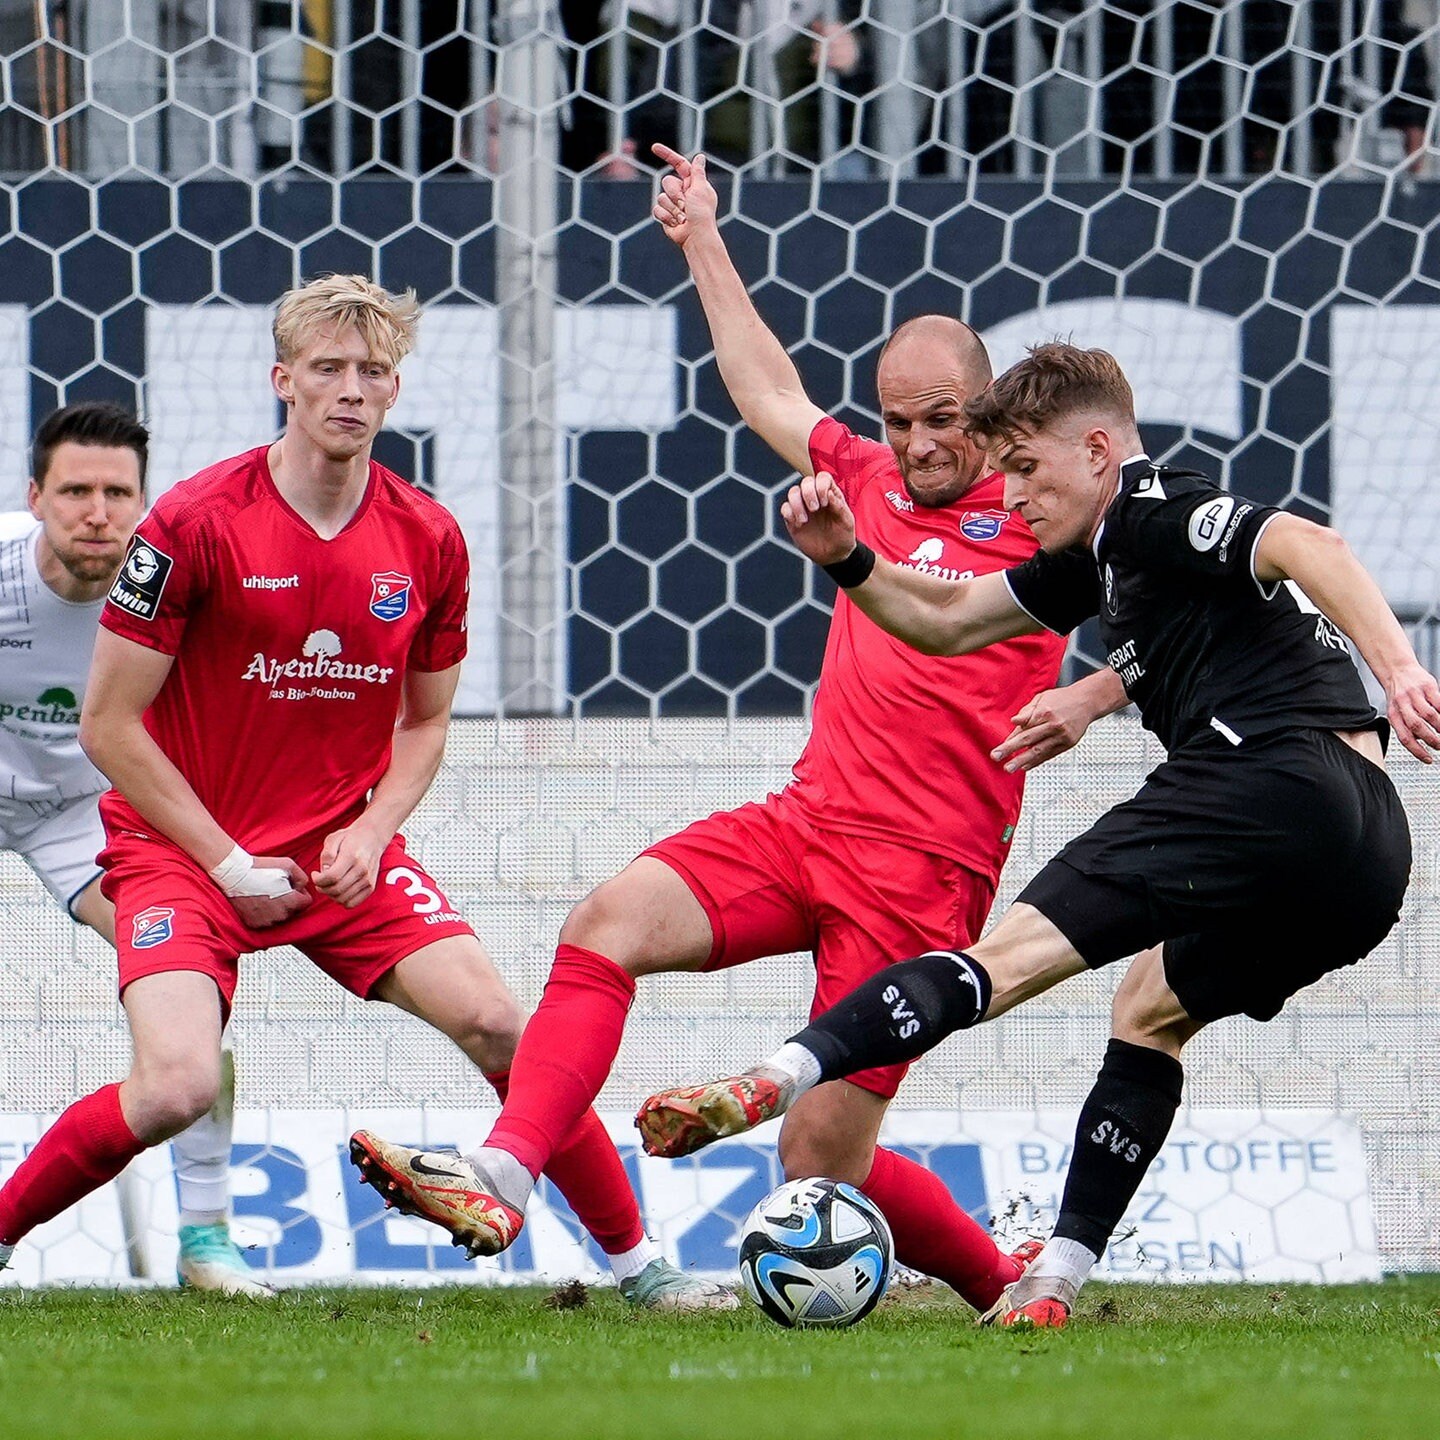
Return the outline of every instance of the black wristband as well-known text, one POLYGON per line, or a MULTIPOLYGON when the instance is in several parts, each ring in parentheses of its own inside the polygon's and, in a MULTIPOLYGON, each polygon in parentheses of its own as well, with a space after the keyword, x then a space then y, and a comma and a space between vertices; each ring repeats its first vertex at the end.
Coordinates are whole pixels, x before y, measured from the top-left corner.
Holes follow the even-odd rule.
POLYGON ((857 541, 853 550, 842 560, 822 567, 839 587, 846 589, 857 587, 869 578, 875 566, 877 558, 876 553, 862 542, 857 541))

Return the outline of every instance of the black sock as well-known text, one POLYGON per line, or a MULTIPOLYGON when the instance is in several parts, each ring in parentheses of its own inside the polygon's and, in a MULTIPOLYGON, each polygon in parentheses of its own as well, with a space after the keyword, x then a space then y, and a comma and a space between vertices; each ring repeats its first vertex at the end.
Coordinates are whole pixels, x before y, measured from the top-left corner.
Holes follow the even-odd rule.
POLYGON ((1080 1113, 1072 1156, 1054 1236, 1076 1240, 1100 1257, 1152 1163, 1167 1138, 1182 1095, 1183 1069, 1179 1061, 1163 1052, 1111 1038, 1095 1084, 1080 1113))
POLYGON ((874 1067, 910 1061, 927 1052, 953 1031, 975 1025, 985 1014, 991 995, 990 977, 981 965, 960 951, 936 951, 891 965, 856 989, 791 1039, 813 1053, 820 1062, 823 1080, 828 1081, 874 1067))

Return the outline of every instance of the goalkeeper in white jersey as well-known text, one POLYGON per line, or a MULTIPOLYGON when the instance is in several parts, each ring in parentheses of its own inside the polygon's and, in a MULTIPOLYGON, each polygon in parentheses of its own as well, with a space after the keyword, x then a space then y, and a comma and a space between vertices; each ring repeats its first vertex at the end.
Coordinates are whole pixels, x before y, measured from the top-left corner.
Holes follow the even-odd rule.
MULTIPOLYGON (((0 514, 0 847, 18 853, 71 916, 115 944, 114 908, 101 892, 96 857, 105 843, 97 802, 109 784, 83 753, 78 742, 79 718, 99 617, 134 530, 144 513, 148 431, 132 415, 114 404, 80 403, 55 411, 41 424, 34 438, 27 510, 0 514)), ((173 1139, 180 1212, 179 1274, 182 1282, 202 1289, 267 1298, 275 1293, 254 1275, 228 1233, 231 1091, 207 1115, 173 1139)))

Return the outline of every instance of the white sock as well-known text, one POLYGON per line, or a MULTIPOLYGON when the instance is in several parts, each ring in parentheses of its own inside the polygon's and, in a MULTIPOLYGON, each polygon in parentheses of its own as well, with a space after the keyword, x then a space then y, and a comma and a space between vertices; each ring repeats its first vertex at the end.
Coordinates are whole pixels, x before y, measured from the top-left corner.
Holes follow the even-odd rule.
POLYGON ((183 1209, 179 1213, 178 1223, 182 1227, 197 1227, 228 1226, 228 1211, 199 1211, 183 1209))
POLYGON ((463 1155, 496 1196, 517 1210, 524 1212, 535 1183, 535 1179, 518 1159, 503 1149, 483 1146, 463 1155))
POLYGON ((229 1207, 229 1169, 231 1149, 231 1118, 229 1113, 212 1110, 171 1140, 181 1223, 201 1225, 221 1223, 226 1219, 229 1207))
POLYGON ((787 1042, 756 1068, 762 1072, 769 1072, 781 1079, 784 1093, 784 1105, 787 1109, 799 1096, 821 1082, 821 1063, 807 1048, 795 1042, 787 1042))
POLYGON ((1100 1257, 1077 1240, 1053 1237, 1011 1291, 1010 1302, 1014 1307, 1042 1298, 1057 1298, 1072 1306, 1078 1293, 1100 1257))
POLYGON ((629 1250, 607 1256, 617 1283, 640 1273, 653 1261, 661 1256, 658 1248, 648 1236, 642 1236, 640 1242, 629 1250))

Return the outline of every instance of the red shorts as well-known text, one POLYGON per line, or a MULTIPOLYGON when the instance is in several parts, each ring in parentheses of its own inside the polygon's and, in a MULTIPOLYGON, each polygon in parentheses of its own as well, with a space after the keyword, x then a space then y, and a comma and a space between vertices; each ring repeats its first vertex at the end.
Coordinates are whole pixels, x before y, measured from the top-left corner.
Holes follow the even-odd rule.
MULTIPOLYGON (((344 988, 367 999, 378 981, 405 957, 443 938, 475 933, 427 874, 406 852, 403 837, 397 835, 382 856, 376 890, 354 910, 318 894, 308 908, 282 925, 255 931, 244 925, 230 902, 191 858, 168 841, 126 831, 111 836, 98 861, 105 870, 101 890, 115 905, 120 992, 141 976, 170 971, 198 971, 214 978, 228 1012, 238 980, 238 957, 244 953, 291 944, 344 988)), ((302 867, 313 857, 295 857, 302 867)))
MULTIPOLYGON (((705 971, 723 969, 763 957, 809 950, 815 956, 816 980, 811 1019, 889 964, 934 948, 964 947, 978 939, 994 898, 995 883, 952 860, 897 843, 817 827, 784 792, 697 822, 644 852, 674 868, 700 902, 710 921, 715 941, 705 971)), ((909 1066, 898 1064, 851 1074, 850 1082, 888 1099, 894 1096, 909 1066)))

